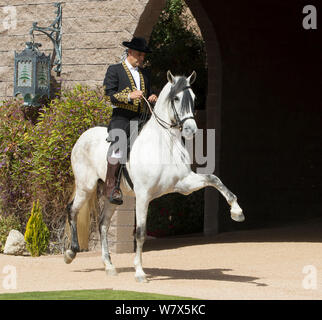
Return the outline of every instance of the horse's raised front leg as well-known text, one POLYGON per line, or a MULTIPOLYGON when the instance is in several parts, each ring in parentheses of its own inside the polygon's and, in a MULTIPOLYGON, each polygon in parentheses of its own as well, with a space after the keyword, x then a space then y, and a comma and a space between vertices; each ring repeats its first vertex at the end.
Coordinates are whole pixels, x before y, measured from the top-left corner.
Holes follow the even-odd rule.
POLYGON ((109 250, 107 234, 110 225, 111 219, 115 211, 116 207, 116 205, 111 204, 105 196, 104 202, 104 206, 100 216, 99 228, 100 234, 102 253, 102 260, 105 265, 105 269, 107 274, 110 275, 117 275, 117 272, 111 261, 109 250))
POLYGON ((138 192, 136 198, 136 253, 134 261, 135 271, 136 269, 135 277, 136 281, 141 282, 148 282, 145 274, 142 267, 142 252, 143 246, 146 236, 146 227, 147 213, 149 202, 148 198, 138 192))
POLYGON ((198 174, 191 172, 190 174, 176 184, 174 191, 179 192, 186 195, 198 190, 207 186, 212 186, 216 188, 225 198, 231 208, 230 213, 231 211, 231 218, 237 222, 241 222, 245 220, 242 210, 238 204, 236 195, 233 194, 221 181, 218 177, 212 174, 198 174))

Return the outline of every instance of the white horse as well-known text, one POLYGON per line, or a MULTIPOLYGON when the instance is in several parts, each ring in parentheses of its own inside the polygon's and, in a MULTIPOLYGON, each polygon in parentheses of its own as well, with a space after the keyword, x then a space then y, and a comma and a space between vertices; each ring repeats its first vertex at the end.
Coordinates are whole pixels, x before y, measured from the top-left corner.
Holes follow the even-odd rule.
MULTIPOLYGON (((210 174, 197 174, 191 171, 188 151, 183 147, 182 138, 192 139, 197 130, 197 126, 193 116, 195 96, 190 86, 196 78, 195 71, 188 77, 174 77, 169 70, 167 76, 168 82, 162 90, 155 105, 153 114, 133 143, 129 159, 125 165, 133 184, 133 191, 123 177, 121 187, 123 194, 133 195, 136 199, 136 252, 134 261, 135 271, 135 277, 138 282, 147 282, 146 276, 142 267, 142 249, 145 239, 147 214, 149 203, 154 199, 171 192, 177 192, 187 195, 206 186, 215 187, 223 195, 230 206, 231 218, 239 222, 244 221, 244 216, 235 195, 227 189, 217 176, 210 174)), ((108 143, 105 141, 108 135, 106 127, 94 127, 83 133, 74 146, 71 155, 72 166, 75 178, 75 195, 73 200, 68 206, 68 219, 71 232, 71 248, 65 251, 64 261, 69 264, 75 257, 79 249, 77 233, 77 215, 82 206, 90 199, 95 190, 99 180, 104 181, 106 176, 108 143)), ((102 252, 102 259, 108 274, 116 274, 116 270, 111 261, 108 249, 107 233, 112 216, 117 206, 110 203, 105 195, 103 209, 101 213, 99 229, 100 233, 102 252)))

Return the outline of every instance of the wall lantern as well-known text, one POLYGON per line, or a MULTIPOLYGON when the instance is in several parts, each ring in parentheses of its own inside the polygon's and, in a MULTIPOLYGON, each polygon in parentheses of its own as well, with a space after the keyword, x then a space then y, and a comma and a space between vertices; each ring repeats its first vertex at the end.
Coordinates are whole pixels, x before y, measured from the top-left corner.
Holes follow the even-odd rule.
POLYGON ((55 3, 54 5, 58 8, 57 12, 57 16, 53 23, 49 27, 43 28, 38 26, 36 21, 30 31, 31 41, 26 42, 26 47, 22 52, 18 53, 15 50, 14 63, 14 96, 21 94, 24 99, 24 105, 29 106, 39 106, 39 99, 44 96, 50 97, 50 88, 51 70, 54 65, 56 65, 55 71, 59 77, 60 74, 62 61, 61 63, 62 52, 61 41, 62 31, 61 24, 62 12, 61 3, 55 3), (53 54, 46 55, 39 50, 42 44, 34 42, 34 31, 38 31, 47 35, 52 41, 54 46, 53 50, 53 54))
POLYGON ((40 97, 50 95, 50 72, 51 68, 50 63, 50 55, 47 56, 39 51, 38 48, 41 44, 37 43, 27 42, 26 47, 21 53, 15 53, 15 63, 14 86, 14 96, 20 93, 24 99, 24 105, 32 105, 37 106, 40 97))

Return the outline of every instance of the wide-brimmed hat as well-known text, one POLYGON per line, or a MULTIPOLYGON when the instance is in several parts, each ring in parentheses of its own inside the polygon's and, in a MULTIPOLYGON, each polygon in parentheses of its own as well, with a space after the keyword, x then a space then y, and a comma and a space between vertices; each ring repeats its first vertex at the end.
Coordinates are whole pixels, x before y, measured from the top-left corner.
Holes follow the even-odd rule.
POLYGON ((149 47, 148 47, 145 39, 141 37, 133 37, 133 39, 129 42, 126 41, 122 42, 123 45, 128 48, 138 51, 147 53, 151 53, 151 51, 149 47))

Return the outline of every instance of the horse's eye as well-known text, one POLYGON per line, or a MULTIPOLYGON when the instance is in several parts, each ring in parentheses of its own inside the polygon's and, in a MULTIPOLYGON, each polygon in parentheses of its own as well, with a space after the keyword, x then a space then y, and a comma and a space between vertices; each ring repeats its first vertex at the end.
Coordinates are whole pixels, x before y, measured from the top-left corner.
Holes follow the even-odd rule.
POLYGON ((179 101, 180 100, 179 97, 176 96, 174 99, 174 101, 179 101))

